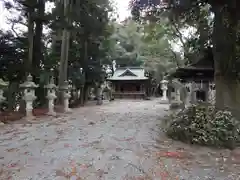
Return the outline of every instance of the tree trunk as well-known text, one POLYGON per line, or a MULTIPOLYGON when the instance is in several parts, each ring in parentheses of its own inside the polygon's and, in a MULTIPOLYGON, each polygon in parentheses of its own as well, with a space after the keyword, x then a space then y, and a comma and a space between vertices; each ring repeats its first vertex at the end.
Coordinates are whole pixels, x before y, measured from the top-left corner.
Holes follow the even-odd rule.
POLYGON ((89 86, 87 85, 85 85, 85 89, 84 98, 84 103, 88 102, 89 94, 89 86))
POLYGON ((95 104, 100 105, 102 105, 103 101, 102 100, 102 91, 101 86, 100 84, 97 88, 97 103, 95 104))
POLYGON ((83 85, 80 89, 80 93, 81 91, 80 96, 80 105, 83 106, 84 104, 84 87, 83 85))
POLYGON ((33 73, 33 79, 35 83, 40 85, 40 87, 36 89, 36 95, 38 99, 37 101, 39 102, 41 106, 45 104, 46 102, 46 100, 43 85, 39 84, 40 82, 40 76, 39 78, 40 72, 40 67, 41 63, 44 63, 43 48, 42 35, 43 37, 43 22, 45 7, 45 0, 40 0, 38 1, 37 14, 37 19, 35 20, 36 24, 35 30, 34 43, 33 62, 32 75, 33 73))
POLYGON ((236 37, 238 21, 237 19, 235 10, 232 9, 231 12, 229 9, 218 6, 213 8, 215 15, 214 21, 213 40, 213 50, 215 67, 215 74, 216 96, 216 108, 223 110, 227 108, 232 111, 235 115, 239 117, 239 113, 236 113, 240 106, 240 97, 237 92, 239 92, 240 90, 239 82, 233 72, 236 67, 236 37))
POLYGON ((33 54, 33 47, 34 31, 34 22, 33 18, 34 10, 32 7, 29 7, 28 10, 28 47, 29 45, 28 54, 28 61, 25 63, 26 73, 30 73, 32 68, 33 54))
POLYGON ((33 75, 37 76, 39 75, 40 65, 42 62, 43 64, 43 45, 42 41, 43 31, 43 22, 45 7, 45 0, 39 0, 38 2, 37 13, 37 17, 35 21, 36 25, 35 30, 34 40, 34 44, 33 49, 34 47, 33 58, 33 75))
POLYGON ((7 97, 8 107, 8 111, 10 111, 10 112, 15 110, 16 104, 16 92, 20 91, 19 90, 18 86, 19 86, 18 82, 10 81, 8 88, 7 97))
POLYGON ((209 38, 209 30, 208 19, 207 19, 201 14, 203 13, 201 9, 201 7, 199 7, 198 9, 197 7, 198 15, 199 24, 198 28, 200 37, 199 36, 200 44, 200 53, 204 52, 207 43, 209 38))
MULTIPOLYGON (((28 60, 27 58, 24 62, 24 66, 26 75, 26 78, 28 74, 32 72, 33 55, 33 47, 34 31, 34 21, 33 17, 34 13, 34 9, 33 7, 29 7, 27 10, 28 16, 28 60)), ((24 100, 21 100, 20 105, 20 110, 26 109, 25 108, 25 104, 24 100)))
POLYGON ((61 52, 60 64, 59 71, 59 85, 61 86, 63 85, 65 80, 67 80, 66 70, 67 62, 66 55, 68 50, 67 49, 67 42, 66 44, 67 38, 67 31, 65 28, 63 31, 62 37, 61 52))
MULTIPOLYGON (((64 83, 67 79, 67 75, 68 61, 69 43, 70 37, 70 33, 68 29, 64 27, 62 37, 61 54, 60 64, 59 71, 59 85, 60 87, 64 85, 64 83)), ((69 12, 68 13, 69 4, 70 6, 69 0, 64 0, 64 17, 68 17, 67 16, 69 12)), ((61 92, 60 91, 58 99, 60 104, 63 104, 63 93, 61 92)), ((69 19, 66 18, 66 21, 69 22, 69 19)))

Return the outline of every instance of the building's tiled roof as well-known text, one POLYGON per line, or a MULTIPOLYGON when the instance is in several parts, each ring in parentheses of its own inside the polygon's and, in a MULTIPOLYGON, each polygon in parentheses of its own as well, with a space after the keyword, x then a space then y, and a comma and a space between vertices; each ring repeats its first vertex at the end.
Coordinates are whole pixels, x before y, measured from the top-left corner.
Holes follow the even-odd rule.
POLYGON ((145 76, 145 70, 143 68, 137 67, 127 67, 123 68, 117 68, 114 73, 112 77, 108 78, 108 80, 145 80, 149 79, 145 76))
POLYGON ((204 52, 195 63, 190 64, 189 66, 177 68, 175 72, 171 73, 169 77, 171 77, 183 79, 193 79, 191 80, 198 79, 208 79, 212 80, 214 77, 214 61, 213 57, 212 50, 213 49, 209 48, 204 51, 204 52))

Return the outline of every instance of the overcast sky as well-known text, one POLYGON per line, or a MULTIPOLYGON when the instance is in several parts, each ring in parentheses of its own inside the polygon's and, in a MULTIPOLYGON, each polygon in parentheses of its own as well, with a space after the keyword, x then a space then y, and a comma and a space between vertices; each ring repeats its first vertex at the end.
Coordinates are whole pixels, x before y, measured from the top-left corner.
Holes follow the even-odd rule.
POLYGON ((4 10, 3 4, 0 0, 0 29, 5 29, 6 27, 6 18, 5 18, 7 15, 8 14, 6 10, 4 10))
POLYGON ((112 0, 116 3, 117 9, 119 16, 118 20, 121 21, 125 20, 129 15, 130 17, 130 12, 128 6, 130 0, 112 0))
MULTIPOLYGON (((113 0, 113 1, 116 6, 118 15, 119 15, 118 20, 119 22, 123 21, 126 17, 130 16, 130 11, 128 9, 128 5, 130 0, 113 0)), ((6 10, 4 8, 2 0, 0 0, 0 29, 4 29, 5 30, 9 28, 9 25, 7 25, 7 17, 11 17, 13 15, 11 14, 6 10)))
MULTIPOLYGON (((118 14, 118 22, 120 22, 124 20, 128 17, 130 16, 130 12, 128 6, 130 0, 112 0, 114 3, 116 7, 116 10, 118 14)), ((7 23, 7 17, 9 17, 13 16, 14 13, 10 13, 6 10, 4 9, 3 5, 2 0, 0 0, 0 29, 2 29, 6 30, 10 28, 10 27, 7 23)), ((173 48, 175 49, 179 49, 179 43, 174 43, 173 48)), ((17 28, 20 29, 22 29, 22 27, 17 28)), ((48 8, 50 7, 48 6, 47 6, 48 8)), ((8 0, 11 1, 13 0, 8 0)))

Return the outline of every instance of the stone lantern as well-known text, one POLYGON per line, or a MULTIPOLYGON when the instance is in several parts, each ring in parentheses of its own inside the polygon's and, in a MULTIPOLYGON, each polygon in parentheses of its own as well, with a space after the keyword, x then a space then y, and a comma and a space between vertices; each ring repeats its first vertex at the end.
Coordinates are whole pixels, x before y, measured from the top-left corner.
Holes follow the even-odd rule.
POLYGON ((56 112, 54 110, 54 100, 57 98, 56 93, 57 86, 54 83, 54 78, 53 76, 50 80, 50 81, 46 86, 45 84, 44 88, 47 89, 47 94, 46 98, 48 99, 48 114, 54 116, 56 116, 56 112))
MULTIPOLYGON (((0 79, 0 106, 1 104, 1 103, 5 101, 6 99, 3 95, 4 92, 3 89, 8 86, 8 83, 3 81, 4 80, 0 79)), ((4 123, 0 121, 0 125, 4 125, 4 123)), ((1 114, 1 110, 0 112, 1 114)))
POLYGON ((6 100, 6 99, 3 95, 4 92, 3 89, 8 86, 8 83, 4 81, 1 79, 0 80, 0 104, 6 100))
POLYGON ((102 100, 102 83, 100 82, 98 82, 96 83, 97 87, 97 105, 102 105, 103 101, 102 100))
POLYGON ((32 120, 33 118, 33 112, 32 114, 33 107, 33 103, 35 99, 36 101, 35 90, 38 87, 40 87, 34 83, 33 80, 32 76, 30 74, 27 76, 27 80, 22 84, 20 84, 20 87, 24 89, 24 94, 23 98, 26 104, 26 117, 28 120, 32 120))
POLYGON ((161 83, 161 89, 163 93, 163 95, 161 99, 163 102, 167 102, 168 100, 167 95, 168 85, 168 81, 166 80, 162 80, 161 83))
POLYGON ((191 98, 191 93, 192 91, 191 87, 191 83, 187 83, 185 86, 186 92, 185 102, 185 106, 186 108, 189 104, 190 106, 191 98))
POLYGON ((80 93, 79 93, 81 97, 81 93, 83 93, 83 90, 85 83, 86 80, 85 73, 83 70, 83 68, 80 68, 80 76, 81 74, 80 83, 80 93))
POLYGON ((177 102, 181 102, 180 89, 176 89, 176 94, 175 99, 177 102))
POLYGON ((70 108, 69 107, 69 100, 71 97, 70 89, 69 86, 68 81, 65 81, 63 86, 60 87, 60 91, 64 92, 63 93, 64 103, 64 111, 67 112, 71 112, 70 108))

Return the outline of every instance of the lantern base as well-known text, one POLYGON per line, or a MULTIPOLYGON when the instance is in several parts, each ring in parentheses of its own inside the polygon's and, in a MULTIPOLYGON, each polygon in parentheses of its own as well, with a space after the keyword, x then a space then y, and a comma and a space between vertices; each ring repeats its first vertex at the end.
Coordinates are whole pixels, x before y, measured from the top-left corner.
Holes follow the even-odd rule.
POLYGON ((50 112, 50 111, 46 114, 49 116, 57 116, 57 113, 55 112, 50 112))
POLYGON ((69 108, 65 108, 64 111, 64 113, 72 113, 72 110, 69 108))
POLYGON ((160 103, 161 104, 169 104, 169 100, 167 99, 161 98, 160 103))

